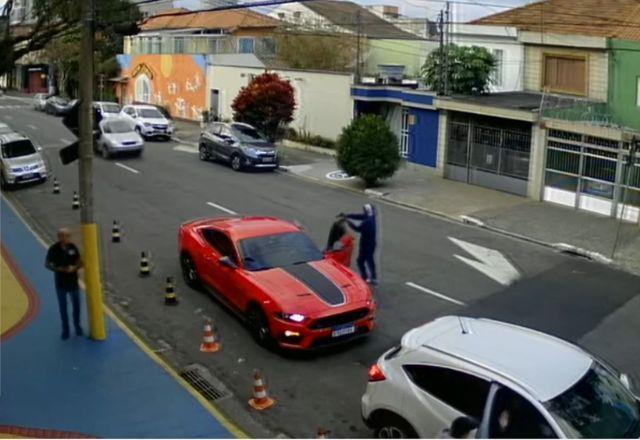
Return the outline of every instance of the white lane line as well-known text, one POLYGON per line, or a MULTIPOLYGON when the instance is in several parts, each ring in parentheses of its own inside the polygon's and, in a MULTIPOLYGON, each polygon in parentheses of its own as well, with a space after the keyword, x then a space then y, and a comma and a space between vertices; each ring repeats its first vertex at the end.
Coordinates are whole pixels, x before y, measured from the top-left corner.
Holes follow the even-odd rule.
POLYGON ((65 138, 60 138, 61 143, 66 144, 71 144, 71 141, 65 138))
POLYGON ((439 298, 461 306, 466 306, 466 303, 449 297, 419 285, 412 282, 406 282, 405 284, 408 286, 423 292, 439 298))
POLYGON ((38 129, 35 125, 31 124, 28 124, 28 127, 33 130, 37 130, 38 129))
POLYGON ((206 204, 217 209, 232 215, 237 215, 237 213, 229 209, 219 205, 212 202, 207 202, 206 204))
POLYGON ((196 147, 192 147, 184 145, 180 145, 172 148, 174 149, 172 150, 182 152, 194 154, 198 154, 198 150, 196 147))
POLYGON ((135 174, 139 174, 140 172, 140 171, 125 165, 118 162, 116 162, 115 165, 119 167, 129 171, 135 174))

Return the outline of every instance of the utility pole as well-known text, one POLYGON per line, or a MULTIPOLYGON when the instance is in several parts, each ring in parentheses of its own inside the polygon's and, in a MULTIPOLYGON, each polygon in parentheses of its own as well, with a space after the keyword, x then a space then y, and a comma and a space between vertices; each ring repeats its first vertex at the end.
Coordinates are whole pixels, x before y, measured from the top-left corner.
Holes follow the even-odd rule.
POLYGON ((439 76, 437 93, 442 95, 444 91, 444 61, 445 57, 444 50, 444 14, 443 10, 441 10, 438 17, 439 39, 439 47, 440 59, 438 63, 438 76, 439 76))
POLYGON ((449 40, 450 36, 449 31, 450 21, 450 3, 448 0, 446 3, 446 9, 444 23, 443 23, 445 47, 445 55, 444 78, 444 94, 445 96, 449 94, 449 86, 450 64, 450 42, 449 40))
POLYGON ((103 92, 105 84, 104 85, 105 76, 104 74, 100 74, 99 77, 99 94, 100 92, 99 99, 101 101, 103 101, 103 92))
POLYGON ((361 76, 360 68, 361 70, 360 63, 360 48, 361 42, 360 44, 361 36, 361 12, 359 9, 357 12, 357 21, 356 52, 356 60, 355 79, 355 83, 358 84, 360 83, 360 74, 361 76))
POLYGON ((640 138, 636 138, 634 137, 630 144, 626 167, 626 173, 624 173, 623 180, 622 194, 620 198, 623 205, 620 215, 620 218, 617 227, 615 239, 611 255, 611 259, 613 259, 618 245, 621 226, 625 214, 628 190, 628 186, 631 186, 631 175, 635 165, 636 155, 640 154, 640 138))
POLYGON ((101 268, 100 264, 98 240, 98 228, 94 221, 93 190, 93 120, 94 58, 94 22, 95 0, 83 0, 83 34, 81 50, 81 61, 79 70, 80 84, 79 137, 79 188, 81 212, 81 225, 85 266, 84 267, 87 301, 87 308, 90 327, 90 334, 93 340, 106 340, 106 333, 102 297, 101 268))

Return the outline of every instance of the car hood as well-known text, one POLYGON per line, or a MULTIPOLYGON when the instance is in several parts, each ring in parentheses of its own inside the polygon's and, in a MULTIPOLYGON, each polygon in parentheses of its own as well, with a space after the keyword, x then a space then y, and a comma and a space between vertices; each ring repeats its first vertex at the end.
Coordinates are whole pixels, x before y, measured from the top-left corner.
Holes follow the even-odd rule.
POLYGON ((11 158, 4 158, 2 159, 8 167, 23 167, 27 165, 34 165, 42 161, 42 157, 39 153, 35 153, 29 155, 11 158))
POLYGON ((326 259, 298 265, 255 272, 250 272, 250 277, 256 286, 267 293, 285 312, 300 313, 310 316, 325 314, 328 309, 346 306, 351 307, 361 305, 371 299, 371 292, 368 286, 354 273, 350 270, 330 259, 326 259))
POLYGON ((139 117, 138 120, 144 123, 144 122, 152 124, 164 125, 168 125, 169 123, 170 122, 166 119, 162 118, 149 118, 139 117))
POLYGON ((272 144, 271 143, 251 142, 243 142, 242 141, 241 146, 246 147, 255 148, 262 151, 267 152, 275 150, 276 147, 272 144))
POLYGON ((139 143, 143 142, 138 134, 134 132, 127 132, 125 133, 103 133, 104 138, 113 143, 119 144, 123 142, 132 141, 139 143))

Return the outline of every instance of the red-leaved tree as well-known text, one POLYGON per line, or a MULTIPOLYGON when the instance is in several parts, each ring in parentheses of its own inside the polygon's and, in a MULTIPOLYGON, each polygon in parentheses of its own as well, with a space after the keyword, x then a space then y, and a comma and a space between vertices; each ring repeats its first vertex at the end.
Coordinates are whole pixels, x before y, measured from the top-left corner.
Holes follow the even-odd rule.
POLYGON ((239 122, 244 122, 252 125, 259 129, 271 140, 275 140, 281 127, 293 120, 293 113, 296 105, 293 88, 289 81, 281 79, 278 74, 266 72, 253 78, 249 84, 241 89, 231 105, 234 112, 234 119, 239 122))

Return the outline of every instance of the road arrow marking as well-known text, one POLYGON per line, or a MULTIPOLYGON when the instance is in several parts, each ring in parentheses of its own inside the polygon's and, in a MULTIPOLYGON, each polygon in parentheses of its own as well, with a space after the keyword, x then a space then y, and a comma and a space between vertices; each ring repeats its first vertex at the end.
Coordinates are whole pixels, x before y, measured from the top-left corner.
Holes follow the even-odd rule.
POLYGON ((452 237, 448 237, 452 242, 464 250, 475 258, 475 260, 455 254, 454 257, 476 269, 500 284, 507 286, 519 279, 521 275, 508 259, 503 256, 499 251, 474 244, 452 237))

